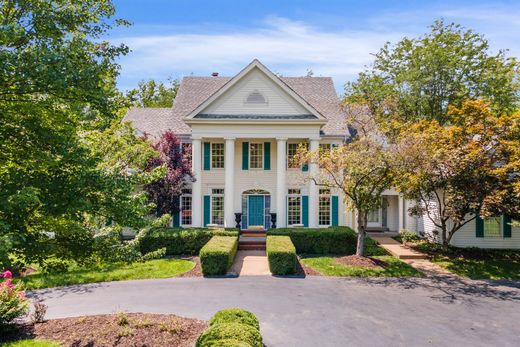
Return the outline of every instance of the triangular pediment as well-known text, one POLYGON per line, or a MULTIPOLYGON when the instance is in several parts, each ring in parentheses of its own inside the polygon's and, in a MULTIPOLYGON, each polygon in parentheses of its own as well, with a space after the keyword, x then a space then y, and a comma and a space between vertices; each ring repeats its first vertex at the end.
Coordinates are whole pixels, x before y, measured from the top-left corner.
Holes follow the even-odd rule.
POLYGON ((280 79, 259 62, 255 60, 214 94, 193 111, 186 119, 269 119, 326 120, 323 116, 290 88, 280 79))

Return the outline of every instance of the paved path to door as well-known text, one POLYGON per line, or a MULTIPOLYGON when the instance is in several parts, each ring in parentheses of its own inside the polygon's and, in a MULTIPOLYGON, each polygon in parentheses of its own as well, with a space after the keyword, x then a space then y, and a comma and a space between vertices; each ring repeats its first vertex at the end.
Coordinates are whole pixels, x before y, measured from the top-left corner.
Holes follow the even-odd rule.
POLYGON ((230 272, 237 274, 240 276, 270 276, 271 274, 268 263, 266 252, 265 250, 239 250, 236 255, 235 260, 230 272))
POLYGON ((181 278, 116 282, 76 286, 35 292, 48 306, 48 318, 112 313, 117 311, 167 313, 207 320, 218 310, 230 307, 241 307, 252 311, 260 318, 261 330, 267 346, 442 346, 517 346, 520 339, 520 284, 512 283, 499 287, 496 282, 490 283, 460 280, 440 281, 429 279, 367 279, 311 277, 297 279, 266 276, 246 276, 235 278, 206 279, 202 278, 181 278))

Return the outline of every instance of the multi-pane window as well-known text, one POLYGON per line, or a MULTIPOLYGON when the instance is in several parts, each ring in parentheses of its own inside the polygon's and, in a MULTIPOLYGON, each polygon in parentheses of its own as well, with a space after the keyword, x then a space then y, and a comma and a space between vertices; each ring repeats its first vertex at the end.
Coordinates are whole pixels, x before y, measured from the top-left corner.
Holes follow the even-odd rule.
POLYGON ((298 151, 299 144, 297 143, 288 143, 287 146, 287 167, 290 168, 300 168, 300 164, 299 163, 295 158, 296 155, 298 151))
POLYGON ((331 224, 331 203, 330 190, 328 189, 320 189, 319 194, 319 225, 324 225, 326 226, 331 224))
POLYGON ((500 237, 501 235, 502 225, 502 221, 500 217, 491 217, 489 218, 485 218, 483 222, 484 224, 484 236, 487 237, 500 237))
POLYGON ((372 223, 379 223, 380 221, 380 211, 379 209, 375 209, 370 211, 369 211, 367 215, 367 222, 372 223))
POLYGON ((189 166, 191 166, 192 160, 192 147, 191 143, 182 143, 181 147, 182 155, 183 159, 187 162, 189 166))
POLYGON ((250 143, 249 147, 250 153, 250 168, 255 169, 262 169, 263 167, 263 151, 264 153, 263 143, 250 143))
POLYGON ((191 189, 183 189, 181 197, 181 224, 184 225, 191 225, 192 223, 192 202, 191 189))
POLYGON ((289 189, 288 192, 288 217, 287 215, 288 221, 288 225, 301 224, 301 193, 300 189, 289 189))
POLYGON ((224 189, 212 189, 211 218, 211 224, 224 225, 224 189))
POLYGON ((224 168, 224 163, 225 159, 224 154, 224 144, 222 143, 211 143, 211 162, 212 168, 224 168))

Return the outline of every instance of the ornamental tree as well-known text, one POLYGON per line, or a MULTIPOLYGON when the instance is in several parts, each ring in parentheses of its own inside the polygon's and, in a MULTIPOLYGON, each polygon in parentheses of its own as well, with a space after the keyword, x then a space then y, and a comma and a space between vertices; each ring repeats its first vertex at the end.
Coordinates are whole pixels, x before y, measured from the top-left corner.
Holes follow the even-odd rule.
POLYGON ((8 250, 2 245, 0 253, 14 254, 19 261, 42 263, 51 258, 76 260, 87 255, 96 228, 110 217, 125 226, 137 226, 142 223, 148 202, 145 195, 137 192, 137 187, 148 182, 144 168, 142 157, 154 155, 148 144, 135 136, 135 132, 118 125, 122 115, 123 100, 116 88, 116 79, 119 69, 116 59, 129 51, 126 46, 113 46, 102 38, 111 27, 123 23, 112 18, 116 10, 110 0, 62 1, 39 0, 21 1, 0 0, 0 202, 0 240, 8 240, 8 250), (128 171, 143 172, 139 175, 130 175, 128 171))
POLYGON ((348 143, 328 151, 319 151, 309 152, 302 146, 299 151, 298 158, 302 163, 309 162, 320 166, 319 174, 310 178, 319 186, 338 189, 344 193, 345 203, 348 209, 356 212, 356 220, 358 237, 356 255, 364 256, 364 243, 366 236, 368 213, 373 210, 380 208, 382 202, 380 197, 383 192, 392 187, 395 151, 394 146, 387 143, 384 137, 377 128, 374 120, 364 107, 349 106, 347 110, 347 121, 350 127, 355 129, 355 134, 348 143))
POLYGON ((146 166, 148 170, 164 166, 166 170, 165 174, 159 179, 146 185, 145 189, 148 193, 150 200, 154 202, 156 206, 157 215, 168 214, 174 214, 180 212, 179 197, 190 182, 194 182, 194 177, 191 170, 191 165, 188 155, 183 155, 180 140, 172 131, 168 130, 162 134, 158 142, 153 145, 154 149, 159 152, 159 156, 151 159, 146 166))
POLYGON ((401 124, 399 143, 399 164, 395 174, 400 178, 394 182, 406 198, 419 202, 410 212, 416 215, 423 215, 431 221, 439 231, 441 243, 447 246, 455 233, 468 223, 475 219, 477 215, 486 216, 506 214, 514 218, 520 218, 520 207, 518 153, 520 142, 518 127, 520 123, 520 112, 512 115, 496 114, 487 104, 480 100, 468 100, 463 103, 461 108, 450 106, 447 120, 450 125, 442 125, 436 120, 426 120, 401 124))
POLYGON ((387 43, 375 56, 374 62, 359 75, 357 81, 346 85, 346 98, 348 102, 361 103, 367 106, 373 115, 386 120, 390 116, 404 120, 419 119, 436 120, 442 125, 449 120, 447 113, 448 105, 460 107, 465 99, 481 98, 489 102, 493 110, 499 113, 512 113, 518 105, 520 93, 519 76, 519 65, 515 58, 506 56, 506 51, 501 50, 496 53, 490 51, 489 42, 481 35, 455 24, 446 24, 441 20, 437 20, 431 27, 431 31, 417 38, 404 38, 396 44, 387 43))
POLYGON ((179 86, 179 81, 170 77, 167 83, 161 82, 156 82, 155 80, 151 79, 145 82, 144 80, 139 82, 137 88, 132 89, 126 93, 126 97, 130 106, 139 107, 172 107, 174 99, 177 93, 179 86))

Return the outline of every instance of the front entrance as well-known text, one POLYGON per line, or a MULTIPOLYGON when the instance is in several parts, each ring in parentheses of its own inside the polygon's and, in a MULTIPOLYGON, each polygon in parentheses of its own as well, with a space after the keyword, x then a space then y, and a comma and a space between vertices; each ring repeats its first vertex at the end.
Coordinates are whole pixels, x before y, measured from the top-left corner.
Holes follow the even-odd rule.
POLYGON ((248 195, 249 202, 248 215, 249 226, 264 226, 264 195, 248 195))
POLYGON ((242 193, 242 214, 241 227, 244 231, 250 227, 262 227, 265 229, 269 229, 271 224, 270 219, 271 197, 269 192, 261 189, 253 189, 251 190, 247 190, 242 193))

